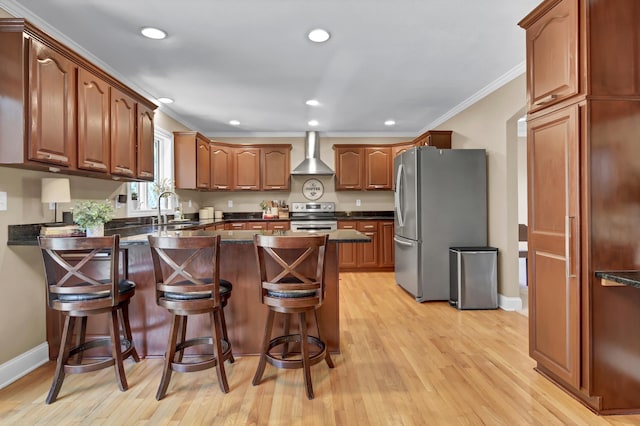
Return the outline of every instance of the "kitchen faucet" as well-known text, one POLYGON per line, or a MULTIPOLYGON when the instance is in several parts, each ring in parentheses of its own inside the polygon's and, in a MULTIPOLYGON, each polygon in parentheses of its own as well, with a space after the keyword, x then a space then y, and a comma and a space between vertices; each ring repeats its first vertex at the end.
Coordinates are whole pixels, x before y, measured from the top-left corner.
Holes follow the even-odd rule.
POLYGON ((164 191, 159 194, 157 204, 158 211, 157 222, 159 225, 166 221, 167 220, 163 221, 162 217, 160 200, 163 196, 168 195, 172 195, 175 197, 178 209, 180 205, 180 201, 179 197, 175 192, 171 191, 164 191))

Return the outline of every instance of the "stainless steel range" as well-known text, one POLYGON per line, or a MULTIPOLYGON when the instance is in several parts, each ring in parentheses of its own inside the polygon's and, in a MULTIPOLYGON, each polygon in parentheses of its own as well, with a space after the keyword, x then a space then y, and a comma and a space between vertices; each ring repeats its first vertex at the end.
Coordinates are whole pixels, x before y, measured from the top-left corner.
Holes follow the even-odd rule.
POLYGON ((290 215, 291 219, 291 231, 332 231, 337 229, 337 221, 335 217, 335 203, 331 202, 293 202, 291 205, 290 215))

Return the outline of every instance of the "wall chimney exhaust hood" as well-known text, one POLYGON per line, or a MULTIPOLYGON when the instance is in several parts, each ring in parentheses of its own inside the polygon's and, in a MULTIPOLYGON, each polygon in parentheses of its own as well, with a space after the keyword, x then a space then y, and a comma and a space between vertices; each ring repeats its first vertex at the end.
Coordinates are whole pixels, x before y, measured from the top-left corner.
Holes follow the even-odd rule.
POLYGON ((305 160, 296 167, 291 173, 293 175, 335 175, 334 171, 321 160, 319 154, 319 139, 316 131, 307 131, 305 137, 305 160))

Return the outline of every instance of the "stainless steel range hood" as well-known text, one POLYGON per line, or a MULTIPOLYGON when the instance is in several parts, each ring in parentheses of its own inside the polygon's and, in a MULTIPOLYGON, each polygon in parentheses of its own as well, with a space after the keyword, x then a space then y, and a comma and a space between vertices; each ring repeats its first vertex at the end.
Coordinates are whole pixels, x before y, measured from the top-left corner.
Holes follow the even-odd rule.
POLYGON ((305 137, 305 159, 290 173, 293 175, 335 175, 334 171, 321 160, 319 154, 319 140, 317 132, 313 131, 307 131, 305 137))

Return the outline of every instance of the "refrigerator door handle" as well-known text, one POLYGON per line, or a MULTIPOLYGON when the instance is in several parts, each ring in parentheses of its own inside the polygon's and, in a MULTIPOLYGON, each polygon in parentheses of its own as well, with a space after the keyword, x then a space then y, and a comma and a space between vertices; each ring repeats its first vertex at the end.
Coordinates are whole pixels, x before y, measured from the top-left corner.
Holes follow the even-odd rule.
POLYGON ((413 244, 400 240, 395 237, 394 236, 394 241, 397 243, 401 245, 408 246, 413 246, 413 244))
POLYGON ((400 194, 402 190, 402 179, 401 179, 403 172, 403 164, 401 163, 398 168, 396 179, 396 190, 394 194, 395 201, 395 205, 399 227, 404 227, 404 220, 402 210, 400 203, 400 194))

